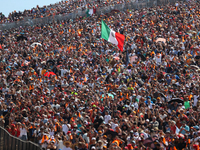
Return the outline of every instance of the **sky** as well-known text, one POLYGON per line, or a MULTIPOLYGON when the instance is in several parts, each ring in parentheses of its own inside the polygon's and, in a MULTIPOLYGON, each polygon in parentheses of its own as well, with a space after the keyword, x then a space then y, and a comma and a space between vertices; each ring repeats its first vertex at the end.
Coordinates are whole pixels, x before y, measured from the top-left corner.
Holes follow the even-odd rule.
POLYGON ((20 11, 24 11, 26 9, 28 10, 32 8, 37 6, 38 4, 41 7, 45 5, 53 4, 58 2, 62 0, 0 0, 1 1, 0 8, 0 12, 1 12, 6 16, 8 16, 9 13, 15 11, 13 10, 20 11))

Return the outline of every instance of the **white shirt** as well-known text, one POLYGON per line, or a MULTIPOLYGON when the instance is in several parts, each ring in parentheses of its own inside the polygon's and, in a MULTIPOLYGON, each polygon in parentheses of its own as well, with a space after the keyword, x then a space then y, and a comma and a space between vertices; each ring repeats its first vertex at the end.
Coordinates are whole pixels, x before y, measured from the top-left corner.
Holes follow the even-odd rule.
POLYGON ((144 139, 147 139, 148 138, 148 134, 146 132, 142 132, 144 135, 144 139))
POLYGON ((65 69, 60 69, 61 71, 61 77, 65 75, 64 74, 68 71, 65 69))
POLYGON ((118 124, 116 124, 112 122, 111 123, 111 127, 115 132, 116 130, 116 126, 117 128, 118 124))
POLYGON ((68 126, 65 124, 63 124, 62 126, 62 130, 66 135, 69 130, 68 126))
POLYGON ((166 117, 168 116, 165 114, 161 115, 163 114, 160 114, 160 117, 162 120, 166 117))
POLYGON ((161 63, 161 59, 162 55, 160 54, 156 56, 155 57, 156 63, 159 64, 161 63))
POLYGON ((20 136, 19 137, 23 136, 21 135, 26 135, 27 137, 27 131, 24 127, 23 130, 21 127, 20 130, 20 136))
POLYGON ((134 107, 137 111, 138 107, 138 102, 133 103, 131 104, 135 106, 134 107))
POLYGON ((63 141, 61 140, 59 140, 58 145, 58 149, 64 150, 62 149, 66 146, 63 145, 63 141))
POLYGON ((106 115, 105 114, 104 119, 105 124, 108 124, 109 120, 111 120, 111 116, 110 115, 106 115))
POLYGON ((45 141, 41 146, 41 147, 46 149, 48 145, 45 141))
POLYGON ((194 106, 198 106, 197 105, 199 95, 194 95, 194 106))
POLYGON ((38 135, 40 131, 41 130, 35 130, 33 134, 35 134, 35 137, 38 137, 38 135))
POLYGON ((83 139, 87 142, 85 143, 90 143, 90 140, 86 132, 83 136, 83 139))
POLYGON ((50 136, 54 136, 54 130, 53 130, 49 132, 50 136))
POLYGON ((62 150, 73 150, 69 147, 63 147, 62 150))
POLYGON ((17 71, 16 74, 18 76, 22 76, 23 74, 23 72, 21 71, 17 71))

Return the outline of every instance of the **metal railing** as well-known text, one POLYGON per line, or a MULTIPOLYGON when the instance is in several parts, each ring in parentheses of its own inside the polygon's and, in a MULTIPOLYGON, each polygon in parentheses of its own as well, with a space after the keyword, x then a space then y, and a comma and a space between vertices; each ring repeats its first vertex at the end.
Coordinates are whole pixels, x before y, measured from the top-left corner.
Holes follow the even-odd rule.
POLYGON ((30 141, 24 141, 18 138, 13 136, 7 131, 2 127, 0 125, 0 150, 42 150, 40 146, 30 141))
MULTIPOLYGON (((55 21, 61 21, 69 19, 74 19, 80 16, 84 17, 85 15, 86 17, 86 10, 77 9, 72 13, 65 14, 52 16, 42 18, 38 18, 32 19, 31 17, 27 17, 22 21, 20 21, 9 23, 0 24, 0 30, 2 30, 20 27, 21 26, 29 26, 45 24, 54 22, 55 21)), ((123 11, 129 9, 139 9, 152 7, 156 6, 165 5, 170 3, 174 3, 178 1, 184 1, 182 0, 133 0, 133 1, 122 3, 124 4, 116 4, 114 5, 97 8, 96 13, 98 15, 99 15, 111 12, 112 10, 116 10, 123 11)))

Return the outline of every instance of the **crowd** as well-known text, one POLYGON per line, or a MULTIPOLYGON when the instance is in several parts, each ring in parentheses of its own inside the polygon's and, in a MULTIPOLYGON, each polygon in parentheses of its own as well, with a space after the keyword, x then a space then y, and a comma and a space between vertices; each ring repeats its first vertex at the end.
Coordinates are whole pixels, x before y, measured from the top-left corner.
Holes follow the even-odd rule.
POLYGON ((0 32, 0 119, 7 131, 14 136, 37 143, 45 150, 121 150, 144 150, 180 150, 184 149, 199 150, 200 142, 200 89, 199 85, 200 79, 199 74, 200 30, 199 11, 200 3, 195 1, 182 2, 138 10, 128 10, 120 12, 113 12, 103 15, 96 15, 86 18, 80 17, 73 20, 66 20, 38 26, 21 27, 0 32), (101 38, 101 19, 115 31, 125 35, 125 45, 122 52, 114 45, 109 43, 101 38))
POLYGON ((78 10, 83 10, 95 8, 99 8, 127 2, 128 4, 129 0, 125 0, 105 1, 99 0, 95 1, 87 0, 70 0, 68 1, 61 1, 57 3, 46 6, 47 5, 40 7, 37 4, 37 6, 29 10, 19 11, 14 11, 9 14, 7 18, 4 14, 0 13, 0 23, 8 23, 22 20, 26 17, 33 18, 31 19, 47 17, 51 16, 60 15, 64 15, 70 13, 76 12, 78 10))

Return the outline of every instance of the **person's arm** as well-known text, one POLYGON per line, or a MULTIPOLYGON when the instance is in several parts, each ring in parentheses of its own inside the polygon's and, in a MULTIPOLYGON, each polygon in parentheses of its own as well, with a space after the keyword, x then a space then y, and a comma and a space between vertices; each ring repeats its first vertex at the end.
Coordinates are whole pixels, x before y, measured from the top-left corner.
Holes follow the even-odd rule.
POLYGON ((38 141, 42 139, 43 135, 44 134, 40 134, 40 136, 38 136, 38 141))
POLYGON ((35 130, 32 136, 35 137, 36 135, 36 130, 35 130))
POLYGON ((117 138, 120 142, 125 143, 125 141, 124 141, 118 137, 117 138))
POLYGON ((181 133, 183 129, 181 126, 179 133, 181 133))
POLYGON ((51 143, 49 143, 47 147, 47 149, 56 149, 56 146, 55 145, 51 145, 51 143))
POLYGON ((28 128, 29 127, 25 126, 26 131, 29 132, 28 128))
POLYGON ((142 125, 145 123, 145 119, 144 121, 141 116, 139 116, 140 122, 142 125))

